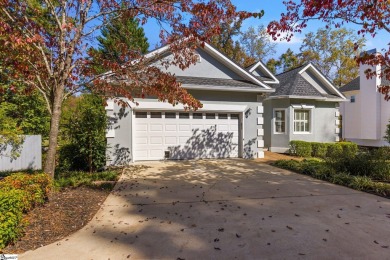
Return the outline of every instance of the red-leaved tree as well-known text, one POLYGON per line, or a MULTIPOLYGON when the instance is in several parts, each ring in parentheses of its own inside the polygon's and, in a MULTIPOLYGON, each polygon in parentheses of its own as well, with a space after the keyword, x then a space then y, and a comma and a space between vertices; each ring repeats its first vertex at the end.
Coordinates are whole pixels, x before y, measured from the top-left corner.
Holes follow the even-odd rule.
POLYGON ((161 27, 159 34, 162 44, 171 44, 170 49, 175 59, 165 61, 163 66, 176 65, 183 69, 196 62, 194 51, 196 46, 220 32, 220 25, 233 19, 245 19, 251 17, 260 17, 262 14, 237 11, 229 0, 209 0, 205 1, 185 0, 55 0, 0 0, 0 64, 2 80, 6 80, 11 89, 22 83, 32 89, 38 89, 45 99, 51 116, 51 122, 48 152, 44 167, 45 172, 54 177, 57 142, 62 103, 69 96, 86 87, 100 94, 125 97, 131 100, 136 97, 155 96, 162 101, 167 101, 173 104, 182 103, 190 108, 198 108, 202 105, 190 95, 176 81, 174 76, 161 70, 161 66, 151 66, 157 57, 145 57, 137 50, 127 50, 119 41, 117 45, 123 47, 121 60, 126 62, 120 64, 97 57, 90 59, 88 49, 95 44, 97 33, 108 21, 108 17, 119 19, 136 18, 143 24, 150 20, 158 23, 161 27), (97 75, 91 60, 104 65, 110 72, 103 75, 97 75))
MULTIPOLYGON (((333 26, 337 28, 349 23, 361 26, 357 33, 360 35, 371 35, 374 37, 380 31, 384 31, 390 34, 390 4, 389 0, 302 0, 300 1, 283 1, 287 8, 287 12, 282 14, 280 21, 272 21, 268 26, 268 33, 275 39, 282 38, 289 41, 295 33, 300 33, 307 25, 310 20, 318 20, 327 23, 327 26, 333 26)), ((378 76, 388 80, 382 82, 390 82, 390 41, 389 48, 381 50, 383 53, 378 53, 366 54, 356 58, 356 62, 369 65, 381 65, 382 70, 378 73, 372 70, 366 70, 367 77, 374 77, 378 76)), ((385 96, 386 101, 390 99, 390 84, 382 84, 379 89, 385 96)))

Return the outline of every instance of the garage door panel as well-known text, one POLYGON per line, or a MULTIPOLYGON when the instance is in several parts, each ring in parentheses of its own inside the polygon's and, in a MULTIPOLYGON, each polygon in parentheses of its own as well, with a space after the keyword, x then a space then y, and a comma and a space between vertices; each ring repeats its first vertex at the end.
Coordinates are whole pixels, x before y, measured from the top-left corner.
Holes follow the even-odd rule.
POLYGON ((177 130, 177 125, 171 124, 166 124, 165 127, 165 131, 167 131, 176 132, 177 130))
POLYGON ((163 131, 163 124, 151 124, 150 127, 150 131, 156 132, 156 131, 160 132, 163 131))
POLYGON ((177 138, 178 137, 174 136, 169 137, 165 136, 165 145, 176 145, 177 143, 177 138))
POLYGON ((163 150, 159 149, 151 149, 149 153, 149 156, 152 158, 160 159, 164 157, 164 153, 163 150))
POLYGON ((231 132, 232 131, 238 132, 238 125, 233 125, 231 124, 229 128, 231 132))
POLYGON ((161 136, 159 137, 152 137, 148 138, 150 139, 150 144, 153 145, 163 145, 163 137, 161 136))
POLYGON ((139 137, 135 139, 135 144, 140 145, 147 145, 148 143, 148 137, 139 137))
POLYGON ((229 125, 227 124, 220 124, 218 125, 217 126, 217 130, 220 131, 229 131, 229 125))
POLYGON ((141 124, 137 124, 134 129, 136 130, 134 131, 140 132, 144 132, 148 130, 148 124, 144 123, 139 123, 141 124))
POLYGON ((179 131, 190 131, 191 129, 191 125, 189 124, 180 124, 179 127, 179 131))

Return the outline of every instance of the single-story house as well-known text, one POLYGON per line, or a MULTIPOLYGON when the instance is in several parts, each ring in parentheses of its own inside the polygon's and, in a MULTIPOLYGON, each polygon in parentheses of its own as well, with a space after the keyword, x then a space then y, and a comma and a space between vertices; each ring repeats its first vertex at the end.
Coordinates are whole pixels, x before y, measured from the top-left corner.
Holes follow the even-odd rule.
MULTIPOLYGON (((241 67, 212 46, 206 43, 203 47, 198 47, 197 51, 198 59, 197 63, 184 71, 172 65, 167 70, 176 76, 189 93, 202 102, 203 107, 197 111, 185 111, 183 106, 173 106, 168 103, 158 102, 155 98, 136 99, 138 106, 133 105, 124 108, 111 101, 107 102, 106 108, 110 123, 107 133, 108 151, 107 149, 108 165, 121 165, 136 161, 173 159, 214 158, 264 158, 264 149, 268 148, 274 151, 284 152, 288 150, 289 141, 297 139, 303 140, 332 142, 337 140, 338 101, 346 99, 311 63, 301 68, 275 76, 266 67, 261 61, 247 68, 241 67)), ((154 51, 163 59, 168 59, 172 56, 167 46, 154 51)))
MULTIPOLYGON (((383 77, 374 77, 367 79, 365 72, 369 68, 380 73, 382 67, 379 65, 372 67, 372 66, 360 64, 359 71, 359 76, 339 89, 345 95, 349 102, 343 102, 340 107, 340 112, 342 116, 342 137, 349 141, 355 142, 359 145, 377 147, 389 145, 384 139, 386 128, 389 123, 390 117, 390 102, 385 100, 383 95, 379 93, 377 87, 381 85, 390 85, 390 81, 383 77)), ((376 50, 372 50, 369 52, 376 52, 376 50)))

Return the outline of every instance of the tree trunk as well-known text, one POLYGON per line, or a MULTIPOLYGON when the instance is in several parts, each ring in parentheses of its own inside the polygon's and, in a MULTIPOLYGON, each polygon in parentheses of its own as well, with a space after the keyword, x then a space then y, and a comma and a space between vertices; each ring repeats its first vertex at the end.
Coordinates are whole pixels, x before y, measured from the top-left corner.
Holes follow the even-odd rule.
POLYGON ((56 155, 58 139, 59 131, 59 127, 62 110, 63 94, 64 86, 57 86, 56 90, 54 94, 52 109, 52 113, 51 120, 49 138, 49 148, 48 150, 44 168, 44 172, 53 178, 54 178, 55 169, 56 163, 56 155))

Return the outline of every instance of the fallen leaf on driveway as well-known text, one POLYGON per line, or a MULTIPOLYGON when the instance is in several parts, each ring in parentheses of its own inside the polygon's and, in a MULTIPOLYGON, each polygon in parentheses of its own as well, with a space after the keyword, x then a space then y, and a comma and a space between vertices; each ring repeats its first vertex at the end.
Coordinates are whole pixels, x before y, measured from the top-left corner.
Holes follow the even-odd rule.
POLYGON ((219 228, 218 231, 220 232, 224 232, 224 228, 219 228))
POLYGON ((289 229, 292 230, 293 228, 289 226, 285 226, 289 229))

